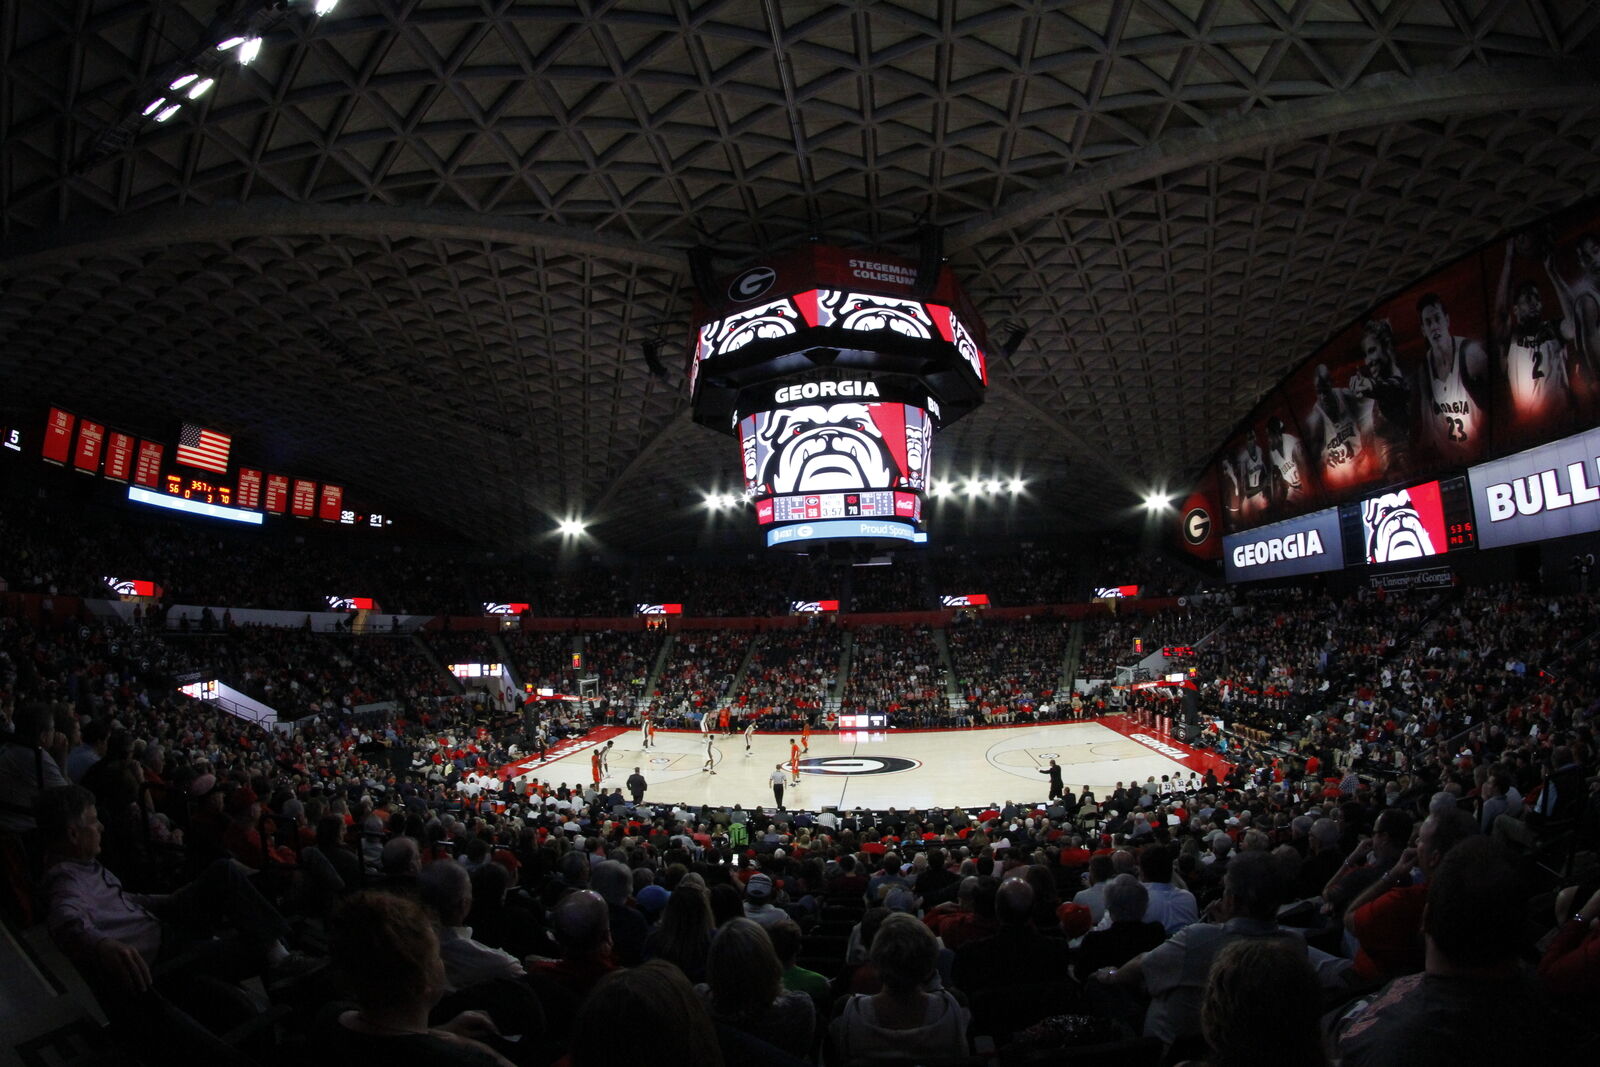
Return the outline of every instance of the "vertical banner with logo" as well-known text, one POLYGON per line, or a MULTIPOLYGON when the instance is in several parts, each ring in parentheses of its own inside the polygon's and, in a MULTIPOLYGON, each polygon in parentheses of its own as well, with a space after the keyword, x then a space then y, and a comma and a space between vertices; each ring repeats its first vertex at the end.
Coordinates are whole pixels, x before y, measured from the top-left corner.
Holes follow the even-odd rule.
POLYGON ((105 429, 103 425, 84 420, 80 423, 77 446, 74 453, 73 464, 75 469, 88 473, 97 473, 100 467, 105 437, 105 429))
POLYGON ((72 450, 72 437, 76 416, 57 408, 51 408, 48 415, 43 444, 43 457, 46 461, 64 466, 69 460, 72 450))
POLYGON ((289 480, 286 476, 275 474, 267 474, 265 481, 265 511, 281 514, 285 511, 287 504, 289 480))
POLYGON ((337 522, 341 519, 342 503, 342 487, 328 484, 323 484, 321 488, 318 517, 324 521, 337 522))
POLYGON ((316 482, 300 479, 294 479, 291 501, 291 512, 295 517, 306 518, 312 517, 315 511, 316 497, 316 482))
POLYGON ((160 443, 141 439, 138 446, 134 475, 134 484, 151 489, 159 488, 164 446, 160 443))
POLYGON ((134 446, 134 439, 131 435, 113 431, 108 434, 107 439, 103 473, 106 478, 125 483, 129 480, 132 465, 134 446))
POLYGON ((240 507, 258 510, 261 506, 261 495, 263 475, 262 470, 240 467, 238 477, 237 502, 240 507))

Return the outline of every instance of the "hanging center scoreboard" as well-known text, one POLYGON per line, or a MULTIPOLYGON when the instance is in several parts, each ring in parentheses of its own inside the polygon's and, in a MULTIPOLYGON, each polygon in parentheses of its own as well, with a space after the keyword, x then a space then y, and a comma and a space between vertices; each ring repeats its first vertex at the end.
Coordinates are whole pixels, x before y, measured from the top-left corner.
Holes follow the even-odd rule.
POLYGON ((698 302, 689 374, 695 421, 738 437, 745 494, 770 547, 805 548, 821 542, 906 543, 924 541, 923 522, 935 432, 980 405, 987 380, 986 336, 981 321, 947 266, 926 277, 904 261, 814 244, 722 279, 698 302))

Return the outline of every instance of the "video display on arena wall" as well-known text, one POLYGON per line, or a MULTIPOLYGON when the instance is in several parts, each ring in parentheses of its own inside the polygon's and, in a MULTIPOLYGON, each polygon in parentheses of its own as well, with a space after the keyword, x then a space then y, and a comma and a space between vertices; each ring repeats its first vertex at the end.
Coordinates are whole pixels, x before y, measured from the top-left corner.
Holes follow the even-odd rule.
POLYGON ((1491 548, 1600 530, 1600 429, 1593 429, 1564 439, 1471 468, 1469 475, 1473 505, 1479 519, 1479 543, 1491 548))
POLYGON ((1239 531, 1362 497, 1379 488, 1403 486, 1567 436, 1600 420, 1600 206, 1591 203, 1479 250, 1395 295, 1337 333, 1268 395, 1218 450, 1211 467, 1224 531, 1239 531))

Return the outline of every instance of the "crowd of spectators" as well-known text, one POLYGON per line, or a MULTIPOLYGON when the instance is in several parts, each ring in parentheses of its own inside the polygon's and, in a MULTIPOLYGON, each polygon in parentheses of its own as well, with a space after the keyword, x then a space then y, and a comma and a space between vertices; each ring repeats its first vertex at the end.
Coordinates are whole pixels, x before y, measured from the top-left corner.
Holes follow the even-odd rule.
MULTIPOLYGON (((1236 752, 1228 775, 1120 783, 1100 798, 1083 789, 975 810, 770 812, 633 804, 592 789, 501 780, 487 773, 528 738, 466 695, 425 700, 386 659, 361 668, 350 648, 416 649, 407 638, 281 632, 164 634, 73 619, 0 619, 0 702, 11 736, 0 752, 0 827, 7 835, 7 905, 37 915, 104 1004, 127 1054, 139 1060, 327 1054, 456 1063, 609 1063, 682 1047, 711 1062, 858 1062, 876 1054, 957 1059, 983 1033, 1019 1056, 1114 1042, 1119 1062, 1452 1063, 1595 1054, 1591 1000, 1600 980, 1600 896, 1594 874, 1600 660, 1592 652, 1600 599, 1502 587, 1389 597, 1239 604, 1216 654, 1231 673, 1205 692, 1207 712, 1245 713, 1257 683, 1282 686, 1271 738, 1236 752), (326 697, 297 729, 270 731, 172 691, 167 673, 238 639, 265 680, 313 689, 324 672, 399 673, 399 708, 371 718, 326 697), (194 980, 232 981, 253 973, 283 1013, 262 1046, 218 1044, 228 1014, 194 980), (207 939, 221 921, 237 941, 207 939)), ((872 626, 853 633, 852 696, 905 712, 943 697, 938 647, 928 630, 872 626)), ((750 639, 742 633, 679 632, 669 674, 677 701, 703 700, 735 672, 750 639)), ((1031 663, 1061 639, 1025 632, 1042 621, 960 629, 957 662, 1031 663)), ((590 637, 589 652, 621 662, 643 655, 634 634, 590 637)), ((822 624, 785 642, 793 661, 818 656, 822 624)))
POLYGON ((698 726, 702 715, 717 710, 723 698, 727 696, 737 673, 749 650, 752 634, 744 631, 686 630, 677 633, 649 703, 649 714, 658 725, 666 727, 698 726))
POLYGON ((1012 722, 1020 714, 1048 718, 1052 714, 1064 671, 1069 627, 1064 620, 1047 617, 1018 620, 992 620, 976 615, 955 621, 946 631, 956 684, 965 704, 965 715, 980 723, 1012 722))
POLYGON ((930 628, 893 625, 872 625, 853 629, 848 673, 841 708, 845 712, 881 711, 888 713, 891 726, 942 726, 950 723, 945 664, 930 628))
POLYGON ((786 709, 812 714, 824 708, 832 695, 839 667, 842 647, 842 633, 832 619, 818 618, 804 628, 768 631, 758 639, 743 677, 732 698, 742 714, 762 716, 786 709))

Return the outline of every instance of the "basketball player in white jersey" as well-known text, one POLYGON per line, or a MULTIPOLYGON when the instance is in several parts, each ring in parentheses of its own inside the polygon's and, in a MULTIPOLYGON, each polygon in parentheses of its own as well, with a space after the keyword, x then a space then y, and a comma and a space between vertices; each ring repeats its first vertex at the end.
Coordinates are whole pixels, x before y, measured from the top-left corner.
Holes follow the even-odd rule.
POLYGON ((1247 433, 1246 442, 1239 454, 1237 464, 1239 472, 1242 492, 1240 513, 1242 519, 1251 519, 1263 513, 1267 507, 1268 471, 1267 459, 1256 434, 1253 430, 1247 433))
POLYGON ((1285 433, 1283 420, 1274 414, 1267 421, 1268 456, 1271 475, 1270 498, 1273 508, 1294 507, 1304 503, 1309 494, 1305 456, 1299 439, 1285 433))
MULTIPOLYGON (((1525 426, 1536 426, 1565 418, 1571 411, 1573 402, 1568 371, 1568 345, 1575 340, 1571 317, 1565 306, 1568 299, 1565 287, 1555 282, 1562 305, 1563 317, 1547 321, 1537 283, 1527 279, 1513 288, 1511 279, 1513 254, 1523 247, 1533 252, 1531 240, 1521 244, 1515 237, 1508 242, 1497 295, 1496 313, 1514 419, 1525 426)), ((1541 256, 1553 282, 1557 278, 1548 255, 1541 256)))
POLYGON ((746 756, 752 754, 752 740, 756 727, 757 722, 756 718, 752 716, 744 729, 743 736, 746 756))
POLYGON ((706 747, 705 760, 701 772, 709 772, 714 775, 717 773, 715 769, 716 755, 715 742, 716 734, 706 733, 706 747))
POLYGON ((1341 488, 1360 479, 1371 428, 1371 402, 1358 399, 1348 389, 1334 387, 1327 364, 1319 364, 1314 373, 1317 398, 1303 423, 1311 440, 1312 453, 1321 463, 1323 482, 1331 488, 1341 488))
POLYGON ((1600 371, 1600 235, 1589 233, 1578 237, 1575 248, 1579 269, 1579 276, 1570 282, 1555 274, 1558 293, 1565 289, 1563 304, 1574 323, 1575 347, 1579 365, 1593 384, 1600 371))
POLYGON ((1361 343, 1364 359, 1363 369, 1350 377, 1349 388, 1352 395, 1372 402, 1373 437, 1381 469, 1387 473, 1398 473, 1408 469, 1415 404, 1411 382, 1399 365, 1392 326, 1387 319, 1373 319, 1364 324, 1361 343))
POLYGON ((1416 304, 1421 330, 1428 349, 1418 388, 1422 440, 1445 461, 1472 461, 1481 454, 1487 429, 1487 416, 1483 402, 1489 358, 1482 341, 1452 334, 1449 313, 1438 294, 1430 292, 1423 295, 1416 304))

